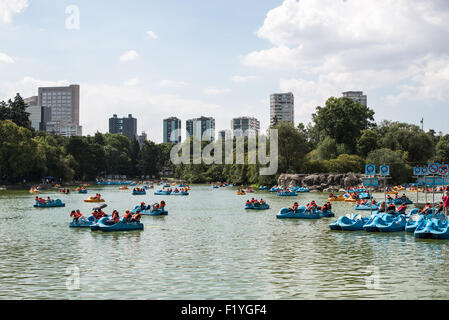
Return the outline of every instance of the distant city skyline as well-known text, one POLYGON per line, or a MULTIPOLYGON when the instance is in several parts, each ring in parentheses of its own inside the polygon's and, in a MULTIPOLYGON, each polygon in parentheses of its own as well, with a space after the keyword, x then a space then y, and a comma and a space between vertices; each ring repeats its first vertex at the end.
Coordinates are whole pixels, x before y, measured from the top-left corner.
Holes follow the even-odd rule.
POLYGON ((294 123, 309 123, 316 106, 323 106, 329 97, 340 97, 343 91, 362 91, 369 97, 368 106, 375 111, 375 120, 402 121, 419 125, 424 116, 424 129, 447 132, 446 120, 449 116, 449 45, 446 40, 449 36, 446 17, 449 13, 449 2, 437 0, 419 1, 419 5, 409 1, 370 0, 348 1, 314 0, 261 0, 210 2, 197 0, 161 2, 135 1, 131 5, 103 0, 92 1, 80 0, 74 4, 80 11, 79 27, 68 25, 67 3, 48 0, 4 0, 0 20, 0 101, 9 99, 19 92, 24 98, 35 96, 39 87, 67 86, 73 83, 80 84, 80 123, 83 135, 93 135, 97 131, 108 132, 107 118, 112 114, 132 114, 139 119, 137 130, 148 132, 148 138, 158 143, 163 141, 162 119, 173 116, 186 120, 206 114, 215 118, 217 130, 227 129, 231 120, 241 114, 259 119, 261 128, 269 127, 270 92, 292 92, 295 97, 294 123), (104 16, 102 23, 98 23, 99 14, 104 16))

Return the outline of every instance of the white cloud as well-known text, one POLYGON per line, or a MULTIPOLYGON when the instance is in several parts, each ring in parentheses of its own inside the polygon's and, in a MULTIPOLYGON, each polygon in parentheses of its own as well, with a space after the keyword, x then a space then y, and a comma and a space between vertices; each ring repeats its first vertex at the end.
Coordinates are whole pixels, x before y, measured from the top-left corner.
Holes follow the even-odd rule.
POLYGON ((137 78, 132 78, 134 79, 130 79, 124 82, 124 86, 135 86, 140 84, 140 80, 137 78))
POLYGON ((24 98, 38 95, 38 87, 55 86, 67 86, 70 84, 68 80, 52 81, 47 81, 36 79, 32 77, 26 77, 20 81, 14 82, 7 81, 0 84, 0 100, 6 100, 14 97, 18 92, 24 98))
POLYGON ((28 5, 28 0, 1 0, 0 3, 0 22, 7 23, 7 24, 11 23, 12 19, 12 16, 21 12, 27 8, 29 4, 28 5))
POLYGON ((219 95, 231 92, 231 90, 229 89, 210 88, 209 88, 204 89, 204 91, 205 95, 219 95))
POLYGON ((187 86, 187 83, 182 81, 165 80, 161 80, 160 82, 159 80, 159 86, 164 87, 176 88, 183 87, 187 86))
POLYGON ((233 76, 232 79, 233 82, 238 83, 245 83, 255 79, 257 79, 257 77, 255 76, 233 76))
POLYGON ((253 67, 286 71, 293 75, 280 81, 280 87, 282 91, 292 90, 295 94, 298 115, 309 116, 317 105, 323 105, 326 99, 332 95, 341 96, 341 92, 348 90, 366 90, 382 88, 389 90, 398 90, 398 94, 389 96, 385 101, 393 103, 418 97, 441 101, 449 98, 448 84, 449 40, 449 2, 442 0, 417 0, 412 2, 405 0, 350 0, 346 1, 328 0, 285 0, 281 5, 269 11, 263 24, 257 32, 258 37, 265 39, 271 44, 271 48, 250 52, 242 60, 243 64, 253 67))
POLYGON ((7 63, 9 64, 14 63, 14 59, 7 55, 7 54, 0 52, 0 62, 7 63))
POLYGON ((135 50, 131 50, 124 53, 124 54, 120 56, 120 61, 124 62, 129 61, 135 60, 139 55, 135 50))
POLYGON ((149 37, 153 39, 158 39, 158 35, 154 32, 152 31, 147 31, 146 33, 148 36, 149 37))

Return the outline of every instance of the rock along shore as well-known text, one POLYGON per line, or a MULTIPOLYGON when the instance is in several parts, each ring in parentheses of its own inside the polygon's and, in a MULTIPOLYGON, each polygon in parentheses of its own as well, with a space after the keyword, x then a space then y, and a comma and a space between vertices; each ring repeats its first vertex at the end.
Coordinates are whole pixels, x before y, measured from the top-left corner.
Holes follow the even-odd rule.
POLYGON ((344 174, 333 174, 330 173, 326 174, 281 174, 278 179, 278 185, 285 188, 293 186, 305 187, 309 188, 311 192, 345 192, 347 188, 361 186, 363 183, 363 175, 361 174, 350 173, 344 174))

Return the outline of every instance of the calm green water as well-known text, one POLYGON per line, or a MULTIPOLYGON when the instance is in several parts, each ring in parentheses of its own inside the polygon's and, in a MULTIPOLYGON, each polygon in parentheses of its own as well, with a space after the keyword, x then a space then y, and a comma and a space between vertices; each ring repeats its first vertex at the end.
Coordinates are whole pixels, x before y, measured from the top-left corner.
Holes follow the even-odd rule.
MULTIPOLYGON (((236 196, 231 188, 212 189, 208 186, 194 186, 189 197, 158 197, 151 192, 145 196, 131 196, 131 190, 119 191, 117 187, 90 188, 88 196, 75 193, 66 196, 53 191, 41 194, 64 200, 66 208, 38 209, 32 208, 34 195, 24 192, 0 191, 0 299, 391 299, 449 299, 449 241, 418 240, 408 233, 380 234, 331 232, 327 226, 336 218, 313 221, 277 220, 275 216, 281 208, 289 206, 295 201, 306 203, 314 199, 320 204, 328 198, 326 194, 303 194, 293 198, 281 198, 266 192, 255 193, 255 197, 267 199, 273 209, 259 212, 244 212, 244 202, 250 196, 236 196), (82 201, 97 191, 101 192, 108 205, 106 211, 131 209, 142 201, 152 203, 165 199, 169 213, 167 217, 143 217, 144 231, 117 233, 101 233, 69 229, 69 210, 79 208, 86 215, 94 205, 82 201), (79 270, 79 288, 72 286, 70 270, 79 270), (366 281, 377 275, 374 282, 366 281)), ((352 212, 353 204, 335 203, 334 210, 339 216, 352 212)))

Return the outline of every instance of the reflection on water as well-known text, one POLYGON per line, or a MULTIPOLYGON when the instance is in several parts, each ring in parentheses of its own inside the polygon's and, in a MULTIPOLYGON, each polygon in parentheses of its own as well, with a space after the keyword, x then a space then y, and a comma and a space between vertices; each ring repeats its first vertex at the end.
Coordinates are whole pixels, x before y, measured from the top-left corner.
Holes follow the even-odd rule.
MULTIPOLYGON (((328 196, 323 194, 303 194, 295 198, 280 198, 266 192, 247 196, 236 196, 232 189, 213 189, 207 186, 194 186, 190 197, 131 196, 129 191, 120 191, 114 187, 99 188, 108 205, 106 212, 130 209, 142 201, 153 203, 164 199, 168 205, 169 216, 163 217, 143 217, 145 231, 118 233, 105 233, 68 229, 69 211, 78 208, 86 215, 93 206, 82 201, 87 196, 77 194, 63 195, 52 191, 42 194, 61 199, 66 203, 66 208, 42 209, 32 208, 34 196, 24 192, 0 191, 0 231, 2 235, 0 246, 0 299, 392 299, 449 299, 448 241, 418 240, 406 233, 386 234, 330 232, 328 225, 335 219, 322 219, 317 221, 277 220, 275 216, 279 209, 291 205, 295 200, 305 204, 313 199, 324 203, 328 196), (270 203, 272 209, 261 212, 245 212, 243 208, 245 200, 253 196, 262 197, 270 203), (68 290, 66 283, 72 267, 79 268, 79 290, 68 290), (366 284, 375 276, 379 287, 373 288, 366 284)), ((335 203, 334 210, 339 216, 352 212, 352 204, 335 203)))

